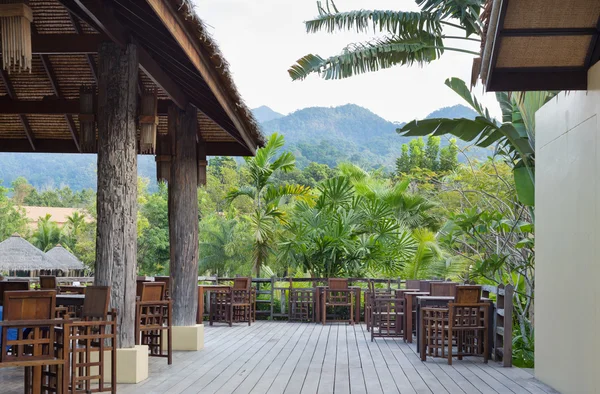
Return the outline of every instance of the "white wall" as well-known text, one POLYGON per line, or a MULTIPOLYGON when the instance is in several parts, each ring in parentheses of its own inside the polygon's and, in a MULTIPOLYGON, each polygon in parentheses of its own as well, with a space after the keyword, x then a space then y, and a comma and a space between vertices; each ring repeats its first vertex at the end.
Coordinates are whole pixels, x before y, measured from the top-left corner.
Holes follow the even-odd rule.
POLYGON ((561 93, 536 113, 536 278, 535 307, 535 373, 537 378, 565 394, 574 393, 600 393, 600 164, 600 62, 589 71, 588 92, 561 93))

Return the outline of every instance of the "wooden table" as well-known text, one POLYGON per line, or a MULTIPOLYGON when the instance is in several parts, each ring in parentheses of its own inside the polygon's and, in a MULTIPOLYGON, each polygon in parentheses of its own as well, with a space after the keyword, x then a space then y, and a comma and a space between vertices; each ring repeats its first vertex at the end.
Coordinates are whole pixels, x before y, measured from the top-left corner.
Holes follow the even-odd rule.
POLYGON ((64 285, 60 285, 59 288, 59 293, 65 293, 80 294, 84 294, 85 292, 85 286, 64 285))
POLYGON ((412 343, 413 312, 413 305, 416 297, 421 296, 425 296, 429 295, 429 292, 404 292, 405 302, 405 316, 404 323, 405 321, 404 334, 404 342, 412 343))
POLYGON ((81 294, 56 294, 56 306, 77 306, 79 307, 84 305, 85 295, 81 294))
POLYGON ((197 319, 197 324, 203 324, 204 310, 205 305, 204 300, 204 296, 205 292, 208 292, 212 290, 219 290, 223 291, 227 289, 231 290, 231 286, 221 285, 198 285, 198 300, 197 319))
MULTIPOLYGON (((328 286, 317 286, 315 289, 315 320, 317 323, 321 322, 321 306, 324 290, 328 288, 328 286)), ((360 323, 360 303, 362 288, 358 286, 349 286, 348 289, 354 290, 355 307, 354 316, 354 320, 356 324, 360 323)))

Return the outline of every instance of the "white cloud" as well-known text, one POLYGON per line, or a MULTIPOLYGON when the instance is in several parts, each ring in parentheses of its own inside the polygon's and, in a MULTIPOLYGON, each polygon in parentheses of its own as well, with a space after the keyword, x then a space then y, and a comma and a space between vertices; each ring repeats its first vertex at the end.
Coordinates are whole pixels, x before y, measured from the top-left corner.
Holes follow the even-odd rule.
MULTIPOLYGON (((349 32, 332 34, 323 33, 306 34, 303 22, 317 15, 316 0, 195 0, 197 13, 209 26, 209 30, 217 41, 230 65, 237 85, 248 105, 253 108, 264 104, 279 112, 286 113, 305 107, 316 106, 334 106, 352 103, 360 105, 389 120, 406 121, 424 116, 441 107, 462 103, 462 99, 444 85, 445 78, 457 76, 468 82, 471 73, 472 55, 446 51, 441 60, 424 67, 399 67, 337 81, 325 81, 314 75, 303 81, 291 82, 286 70, 299 58, 308 53, 315 53, 324 56, 338 53, 347 43, 361 41, 369 37, 349 32)), ((417 10, 414 0, 337 0, 336 5, 342 10, 367 8, 410 11, 417 10)), ((493 94, 486 94, 483 101, 495 115, 500 114, 493 94)), ((470 42, 469 49, 477 51, 480 44, 470 42)), ((465 48, 465 43, 457 42, 457 46, 465 48)), ((481 87, 475 90, 481 97, 481 87)))

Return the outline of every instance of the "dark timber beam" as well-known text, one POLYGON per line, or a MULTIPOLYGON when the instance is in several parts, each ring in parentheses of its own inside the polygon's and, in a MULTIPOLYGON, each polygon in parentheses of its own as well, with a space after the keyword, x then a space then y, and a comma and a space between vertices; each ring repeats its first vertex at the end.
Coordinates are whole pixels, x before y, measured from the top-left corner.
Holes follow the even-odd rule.
MULTIPOLYGON (((62 96, 61 91, 48 55, 40 55, 41 62, 46 72, 48 78, 50 82, 54 93, 57 98, 61 100, 62 96)), ((78 140, 77 129, 71 114, 65 114, 64 116, 72 138, 77 149, 81 152, 80 144, 78 140)))
POLYGON ((99 34, 88 34, 84 35, 76 34, 32 34, 32 54, 94 54, 98 52, 98 47, 100 43, 107 40, 106 36, 99 34))
MULTIPOLYGON (((87 17, 89 17, 97 27, 113 41, 124 48, 130 40, 129 35, 125 28, 121 25, 111 11, 109 3, 96 0, 75 0, 75 2, 87 17)), ((143 47, 138 46, 139 64, 143 71, 151 78, 154 83, 160 87, 179 108, 184 109, 187 107, 188 101, 187 97, 180 88, 143 47)))
POLYGON ((170 178, 168 185, 168 206, 170 249, 170 273, 172 280, 171 298, 173 299, 173 325, 178 326, 194 326, 196 322, 196 317, 198 298, 197 284, 198 262, 198 201, 197 178, 197 109, 190 105, 183 111, 175 106, 169 107, 168 126, 172 152, 170 178))
MULTIPOLYGON (((26 136, 30 144, 32 150, 36 151, 35 140, 34 135, 26 115, 22 114, 19 114, 19 118, 24 130, 26 136)), ((13 100, 17 99, 17 96, 13 86, 8 76, 8 73, 2 68, 0 68, 0 77, 5 87, 8 97, 13 100)))
POLYGON ((98 86, 98 110, 97 173, 98 177, 97 206, 97 231, 95 277, 95 285, 111 286, 111 307, 119 311, 117 319, 117 339, 119 348, 132 348, 137 342, 135 336, 135 315, 137 258, 137 227, 136 220, 137 198, 137 140, 136 129, 137 107, 138 52, 134 43, 122 47, 114 43, 107 42, 100 45, 98 60, 99 81, 98 86))
MULTIPOLYGON (((0 97, 0 114, 65 114, 76 115, 80 113, 80 105, 79 100, 74 100, 52 97, 47 97, 42 100, 16 100, 0 97)), ((173 102, 169 100, 158 100, 158 115, 166 116, 168 108, 173 102)))
POLYGON ((190 36, 182 21, 170 3, 170 1, 160 0, 146 0, 159 18, 197 69, 212 91, 219 103, 225 111, 239 132, 248 149, 255 153, 255 147, 250 137, 250 133, 246 128, 244 122, 237 111, 236 105, 232 100, 230 95, 225 90, 222 85, 221 79, 214 67, 206 51, 199 47, 196 39, 190 36))
POLYGON ((587 69, 583 68, 553 68, 494 68, 488 80, 487 91, 531 91, 554 90, 587 90, 587 69))
MULTIPOLYGON (((251 156, 251 152, 246 148, 237 142, 208 142, 206 145, 207 156, 251 156)), ((80 153, 76 147, 71 139, 42 139, 38 138, 36 141, 36 148, 35 152, 44 153, 80 153)), ((18 139, 10 138, 12 139, 0 139, 0 152, 10 152, 29 153, 34 152, 27 138, 18 139)))

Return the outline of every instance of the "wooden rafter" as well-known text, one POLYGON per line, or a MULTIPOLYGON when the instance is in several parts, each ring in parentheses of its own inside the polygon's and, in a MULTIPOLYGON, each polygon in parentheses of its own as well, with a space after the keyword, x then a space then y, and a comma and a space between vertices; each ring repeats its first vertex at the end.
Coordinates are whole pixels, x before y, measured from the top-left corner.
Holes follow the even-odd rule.
MULTIPOLYGON (((69 99, 49 97, 43 100, 15 100, 8 98, 0 98, 0 114, 42 114, 55 115, 70 114, 74 115, 80 113, 80 104, 78 99, 69 99)), ((166 115, 168 107, 172 102, 171 100, 158 100, 158 115, 166 115)))
MULTIPOLYGON (((36 150, 35 138, 26 114, 18 114, 19 118, 24 130, 26 136, 32 150, 36 150)), ((0 77, 5 87, 8 97, 16 101, 17 96, 13 86, 9 78, 8 74, 5 69, 0 68, 0 77)))
MULTIPOLYGON (((50 82, 54 93, 57 99, 63 99, 58 82, 48 55, 40 55, 41 62, 46 72, 48 78, 50 82)), ((81 152, 81 149, 78 138, 77 131, 73 118, 71 114, 64 114, 65 120, 74 143, 78 151, 81 152)))
MULTIPOLYGON (((90 68, 90 70, 97 84, 98 79, 98 75, 97 66, 94 58, 92 54, 86 54, 86 58, 90 68)), ((77 35, 82 35, 83 33, 81 26, 78 19, 71 13, 69 11, 68 15, 71 22, 75 31, 77 35)))
MULTIPOLYGON (((206 142, 206 154, 209 156, 247 156, 251 155, 250 151, 237 142, 206 142)), ((75 146, 69 140, 59 139, 36 139, 36 152, 45 153, 79 153, 75 146)), ((27 139, 4 139, 1 144, 1 152, 31 152, 32 149, 27 139)))
MULTIPOLYGON (((110 9, 106 2, 101 2, 97 0, 74 0, 79 8, 94 24, 99 29, 114 42, 121 46, 126 46, 129 40, 129 36, 126 30, 116 19, 110 12, 110 9)), ((150 55, 143 47, 138 46, 138 52, 140 68, 152 79, 155 84, 161 88, 178 107, 185 109, 188 103, 188 99, 181 89, 150 55)), ((62 2, 68 9, 69 7, 69 2, 62 2)))

